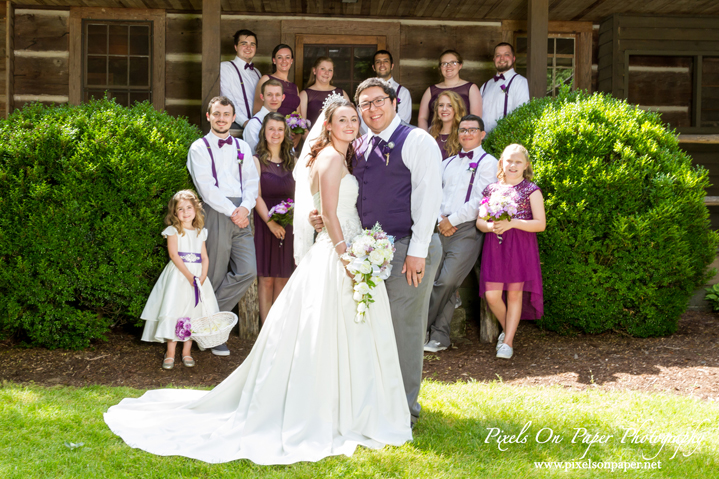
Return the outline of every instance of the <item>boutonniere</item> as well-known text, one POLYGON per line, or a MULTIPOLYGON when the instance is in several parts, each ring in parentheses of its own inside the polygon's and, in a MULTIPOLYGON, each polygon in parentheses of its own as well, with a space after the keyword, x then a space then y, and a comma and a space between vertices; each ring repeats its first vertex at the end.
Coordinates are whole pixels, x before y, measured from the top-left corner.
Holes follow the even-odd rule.
POLYGON ((383 153, 386 159, 386 166, 388 166, 389 158, 391 151, 394 147, 396 145, 392 142, 389 142, 383 146, 383 153))
POLYGON ((244 155, 238 147, 237 152, 238 152, 237 157, 237 161, 239 165, 243 165, 244 155))
POLYGON ((502 84, 504 85, 500 85, 500 88, 505 95, 509 93, 508 92, 506 88, 506 85, 502 84))
POLYGON ((478 163, 477 162, 473 162, 468 165, 468 170, 466 171, 469 171, 473 173, 476 171, 478 163))

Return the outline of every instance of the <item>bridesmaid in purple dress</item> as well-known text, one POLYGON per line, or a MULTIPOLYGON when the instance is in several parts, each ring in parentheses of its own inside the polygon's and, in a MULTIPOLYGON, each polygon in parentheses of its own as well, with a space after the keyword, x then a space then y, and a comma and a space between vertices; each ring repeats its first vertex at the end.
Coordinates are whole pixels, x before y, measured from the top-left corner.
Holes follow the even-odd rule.
POLYGON ((253 113, 257 113, 261 108, 263 104, 260 94, 262 84, 271 78, 274 78, 282 83, 285 97, 278 111, 278 112, 284 116, 288 115, 298 110, 300 104, 299 93, 297 85, 289 80, 289 72, 292 66, 294 58, 292 49, 289 45, 283 44, 279 44, 274 49, 272 55, 272 74, 268 75, 263 75, 258 82, 255 93, 253 113))
POLYGON ((312 68, 306 89, 299 93, 300 103, 299 111, 302 117, 308 119, 313 126, 317 119, 322 108, 324 102, 327 97, 334 92, 341 95, 350 102, 348 95, 340 88, 332 85, 332 81, 334 70, 334 61, 329 57, 323 56, 316 59, 312 68))
POLYGON ((292 155, 292 141, 283 115, 272 111, 264 119, 254 159, 256 167, 260 175, 259 193, 254 211, 255 240, 258 281, 258 294, 260 318, 263 324, 272 305, 287 282, 295 267, 293 255, 293 237, 291 224, 284 227, 269 219, 269 210, 280 202, 294 197, 295 183, 292 174, 294 159, 292 155))
POLYGON ((461 149, 458 132, 460 122, 461 118, 467 114, 461 99, 455 92, 447 91, 440 94, 435 104, 434 111, 434 117, 429 132, 435 139, 442 152, 442 160, 457 154, 461 149))
POLYGON ((499 160, 497 177, 499 181, 486 187, 483 194, 486 199, 493 195, 512 196, 518 205, 517 212, 512 219, 490 222, 477 218, 477 228, 486 234, 483 246, 480 277, 480 292, 499 321, 503 330, 497 344, 497 357, 508 359, 513 356, 513 341, 520 319, 539 319, 543 313, 543 298, 541 268, 536 233, 545 231, 546 223, 543 196, 538 186, 530 181, 533 174, 527 150, 521 145, 513 144, 506 147, 499 160))
POLYGON ((419 109, 418 126, 427 131, 433 119, 432 114, 434 108, 434 104, 440 94, 444 91, 452 91, 456 93, 463 99, 466 112, 482 117, 482 98, 479 89, 476 84, 467 81, 460 78, 459 74, 462 68, 463 60, 461 55, 456 50, 447 50, 441 54, 439 62, 439 69, 444 81, 429 87, 425 92, 422 97, 419 109))

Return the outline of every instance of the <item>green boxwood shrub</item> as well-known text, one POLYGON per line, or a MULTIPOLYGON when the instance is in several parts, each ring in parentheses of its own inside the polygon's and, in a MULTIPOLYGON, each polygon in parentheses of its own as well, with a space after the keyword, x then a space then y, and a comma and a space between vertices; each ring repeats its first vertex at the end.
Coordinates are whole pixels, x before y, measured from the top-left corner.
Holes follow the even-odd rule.
POLYGON ((0 120, 0 321, 0 330, 4 336, 13 335, 30 344, 54 348, 78 349, 88 346, 91 339, 102 338, 110 326, 128 321, 137 322, 151 288, 168 259, 164 239, 160 236, 167 202, 175 191, 193 186, 185 165, 188 148, 200 135, 198 129, 187 122, 157 111, 147 102, 128 109, 105 99, 74 106, 45 107, 39 104, 32 104, 14 112, 7 120, 0 120))
POLYGON ((539 325, 560 332, 582 331, 592 333, 617 330, 641 337, 667 335, 676 331, 678 318, 685 310, 693 291, 706 282, 710 274, 706 269, 716 255, 719 235, 710 229, 708 211, 703 202, 708 181, 708 171, 691 163, 691 158, 679 149, 675 133, 667 129, 658 114, 644 111, 610 96, 564 89, 557 98, 536 99, 518 109, 499 123, 486 140, 485 148, 497 157, 508 144, 521 143, 529 150, 535 173, 535 181, 542 188, 547 212, 547 229, 538 235, 544 285, 545 314, 539 325))

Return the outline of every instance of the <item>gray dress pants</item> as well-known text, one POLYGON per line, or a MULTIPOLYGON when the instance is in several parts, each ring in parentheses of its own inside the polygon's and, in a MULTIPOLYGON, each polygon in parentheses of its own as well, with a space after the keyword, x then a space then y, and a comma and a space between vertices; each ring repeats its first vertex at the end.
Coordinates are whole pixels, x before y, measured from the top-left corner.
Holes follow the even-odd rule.
POLYGON ((385 282, 389 299, 401 370, 408 403, 413 423, 419 416, 421 407, 417 400, 422 379, 425 331, 432 285, 431 278, 435 277, 441 255, 441 246, 438 234, 433 234, 426 260, 424 279, 420 285, 416 288, 407 284, 406 275, 401 273, 407 253, 410 237, 404 238, 395 242, 396 251, 392 263, 393 267, 391 277, 385 282))
MULTIPOLYGON (((208 230, 208 237, 206 243, 209 260, 209 267, 208 276, 212 284, 220 311, 231 311, 237 304, 252 284, 257 275, 256 259, 254 242, 250 226, 241 229, 231 221, 226 215, 217 212, 206 204, 203 205, 206 215, 205 225, 208 230)), ((229 198, 237 207, 241 204, 241 198, 229 198)))
POLYGON ((435 280, 431 295, 428 320, 428 329, 430 333, 430 340, 437 340, 442 346, 449 347, 450 343, 450 325, 455 309, 453 295, 473 268, 481 251, 484 235, 477 229, 474 220, 458 225, 457 230, 453 235, 448 237, 440 235, 440 239, 442 246, 442 256, 435 280))

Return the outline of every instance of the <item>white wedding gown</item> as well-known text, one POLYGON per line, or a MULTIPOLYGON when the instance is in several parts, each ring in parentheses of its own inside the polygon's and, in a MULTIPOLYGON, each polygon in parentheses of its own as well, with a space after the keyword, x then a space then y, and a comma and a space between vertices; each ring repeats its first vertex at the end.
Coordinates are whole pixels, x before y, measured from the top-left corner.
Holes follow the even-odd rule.
MULTIPOLYGON (((217 463, 246 458, 258 464, 288 464, 300 461, 316 461, 331 455, 351 455, 358 445, 374 448, 401 444, 412 439, 409 412, 404 390, 385 286, 381 283, 373 292, 374 299, 365 323, 356 323, 352 284, 336 254, 328 234, 324 230, 302 260, 270 311, 254 346, 247 358, 229 377, 211 391, 161 389, 148 391, 138 399, 125 399, 108 410, 104 417, 108 426, 130 446, 163 456, 177 455, 217 463)), ((356 178, 348 174, 341 181, 337 214, 345 237, 350 240, 362 230, 355 206, 358 189, 356 178)), ((319 208, 318 193, 313 199, 319 208)))

